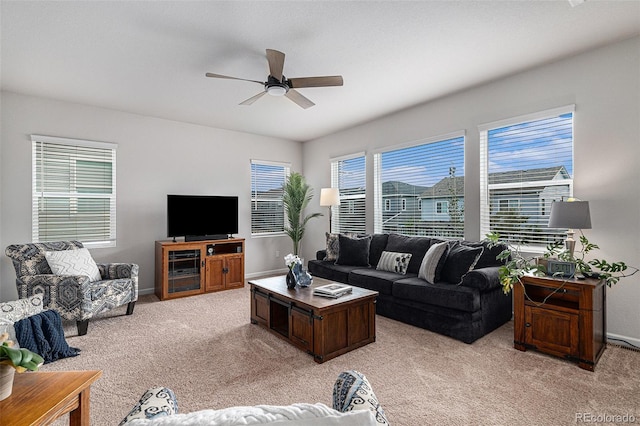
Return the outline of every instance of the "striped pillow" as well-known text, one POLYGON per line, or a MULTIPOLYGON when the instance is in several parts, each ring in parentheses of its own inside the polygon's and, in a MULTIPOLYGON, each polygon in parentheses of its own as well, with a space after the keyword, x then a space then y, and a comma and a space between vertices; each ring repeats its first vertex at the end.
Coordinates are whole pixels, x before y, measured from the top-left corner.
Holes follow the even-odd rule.
POLYGON ((440 273, 444 265, 449 249, 449 244, 446 242, 437 243, 430 246, 423 259, 417 277, 425 280, 430 283, 434 283, 440 280, 440 273))
POLYGON ((386 271, 398 273, 404 275, 406 274, 407 270, 412 254, 408 253, 402 253, 386 251, 383 251, 377 266, 376 269, 386 271))

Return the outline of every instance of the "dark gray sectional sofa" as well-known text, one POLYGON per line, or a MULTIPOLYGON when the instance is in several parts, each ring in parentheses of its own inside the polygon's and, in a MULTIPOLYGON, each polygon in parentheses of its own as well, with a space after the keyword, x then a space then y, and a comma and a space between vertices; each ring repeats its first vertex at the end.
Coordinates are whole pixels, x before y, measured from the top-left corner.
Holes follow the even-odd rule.
POLYGON ((484 242, 450 241, 445 245, 446 251, 439 260, 436 274, 433 284, 418 276, 424 256, 432 245, 443 241, 426 237, 412 237, 396 234, 375 234, 368 236, 332 235, 334 244, 339 241, 336 259, 327 260, 327 249, 316 252, 316 259, 308 261, 308 270, 314 276, 380 292, 375 309, 378 314, 451 337, 466 343, 471 343, 510 320, 512 315, 512 297, 503 293, 498 273, 501 262, 495 259, 504 247, 490 247, 484 242), (405 274, 376 268, 384 251, 411 254, 405 274))

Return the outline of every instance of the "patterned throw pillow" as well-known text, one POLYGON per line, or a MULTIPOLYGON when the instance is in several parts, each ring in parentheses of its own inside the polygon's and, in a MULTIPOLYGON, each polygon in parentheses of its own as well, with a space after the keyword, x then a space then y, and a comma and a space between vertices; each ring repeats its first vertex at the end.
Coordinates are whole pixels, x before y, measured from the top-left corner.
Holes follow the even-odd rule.
POLYGON ((382 253, 376 269, 386 271, 398 273, 404 275, 406 274, 407 270, 412 254, 408 253, 403 253, 384 251, 382 253))
POLYGON ((52 271, 56 275, 83 275, 88 276, 91 282, 99 281, 102 279, 98 268, 90 253, 85 247, 81 249, 46 252, 45 257, 52 271))
POLYGON ((39 313, 43 311, 43 295, 39 293, 30 297, 13 301, 5 302, 0 303, 0 333, 7 332, 9 335, 9 339, 14 342, 15 347, 18 347, 18 343, 15 334, 14 323, 23 319, 39 313))
POLYGON ((338 234, 330 233, 326 233, 326 254, 323 260, 328 261, 333 261, 335 262, 338 257, 339 253, 339 241, 338 234))
POLYGON ((447 241, 431 245, 423 259, 419 270, 418 277, 425 280, 430 283, 434 283, 440 281, 440 274, 444 266, 449 249, 449 245, 447 241))

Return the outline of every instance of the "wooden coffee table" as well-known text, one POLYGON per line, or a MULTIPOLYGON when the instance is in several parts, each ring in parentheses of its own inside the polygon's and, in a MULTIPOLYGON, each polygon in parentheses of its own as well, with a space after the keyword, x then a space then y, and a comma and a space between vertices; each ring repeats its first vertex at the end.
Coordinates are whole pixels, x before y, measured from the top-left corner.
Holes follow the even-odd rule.
POLYGON ((0 402, 0 425, 20 426, 25 425, 46 425, 65 414, 70 413, 69 421, 71 426, 90 426, 90 386, 101 376, 102 372, 98 370, 87 370, 85 371, 44 372, 27 372, 15 374, 12 394, 0 402))
POLYGON ((354 287, 352 293, 336 299, 326 298, 313 295, 313 288, 333 282, 320 278, 314 278, 312 287, 289 290, 286 285, 285 276, 279 276, 249 281, 251 293, 251 322, 263 327, 313 356, 316 362, 321 363, 375 341, 375 302, 378 292, 354 287))

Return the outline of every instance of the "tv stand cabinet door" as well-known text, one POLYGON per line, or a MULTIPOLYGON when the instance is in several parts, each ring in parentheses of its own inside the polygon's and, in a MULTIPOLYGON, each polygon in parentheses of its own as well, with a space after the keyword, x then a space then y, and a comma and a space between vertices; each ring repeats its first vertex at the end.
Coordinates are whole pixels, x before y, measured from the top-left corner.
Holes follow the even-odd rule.
POLYGON ((208 256, 206 260, 206 268, 205 291, 208 292, 223 290, 225 288, 224 283, 225 273, 224 275, 225 265, 224 257, 220 256, 208 256))
POLYGON ((244 286, 244 254, 234 254, 225 256, 226 258, 225 265, 226 269, 225 276, 225 288, 239 288, 244 286))

